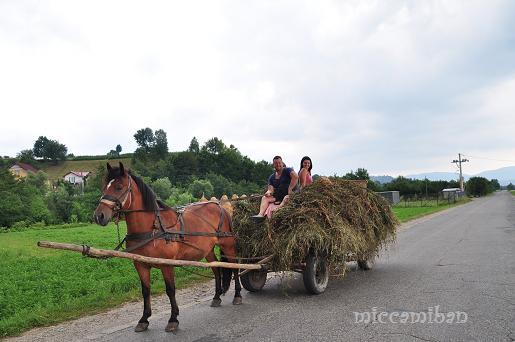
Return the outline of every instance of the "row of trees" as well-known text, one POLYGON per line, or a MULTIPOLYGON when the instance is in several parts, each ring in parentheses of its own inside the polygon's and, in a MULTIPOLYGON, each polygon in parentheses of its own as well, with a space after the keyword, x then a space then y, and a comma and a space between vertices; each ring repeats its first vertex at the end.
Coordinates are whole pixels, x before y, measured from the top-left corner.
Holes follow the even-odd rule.
MULTIPOLYGON (((369 174, 366 169, 360 168, 355 172, 352 171, 346 174, 343 178, 348 179, 365 179, 369 180, 368 187, 374 191, 399 191, 401 196, 410 195, 419 195, 423 196, 426 194, 434 195, 446 188, 460 188, 459 182, 454 180, 448 181, 439 180, 439 181, 422 180, 407 178, 400 176, 385 184, 381 184, 370 180, 369 174)), ((472 177, 466 182, 465 186, 467 194, 474 196, 483 196, 501 188, 497 179, 489 180, 483 177, 472 177)))
MULTIPOLYGON (((79 189, 64 181, 60 181, 54 185, 50 183, 46 174, 40 170, 37 174, 31 174, 27 178, 18 180, 5 168, 0 168, 0 227, 27 226, 35 223, 50 224, 56 224, 74 222, 90 222, 101 193, 97 186, 87 186, 83 194, 79 189)), ((91 184, 99 184, 98 179, 91 184)))
MULTIPOLYGON (((166 133, 162 130, 153 131, 149 127, 137 131, 134 137, 138 146, 132 157, 132 169, 142 176, 146 177, 158 195, 164 200, 169 199, 168 194, 182 194, 183 197, 189 195, 197 199, 203 195, 207 197, 216 196, 259 192, 265 187, 267 178, 273 170, 271 164, 265 161, 255 162, 245 156, 233 145, 227 146, 223 141, 216 137, 207 141, 201 146, 197 139, 193 137, 187 150, 178 152, 168 152, 166 133)), ((172 198, 170 202, 174 203, 178 201, 172 198)))
POLYGON ((471 177, 466 183, 466 190, 468 195, 475 196, 484 196, 493 192, 500 189, 500 183, 495 179, 489 180, 483 177, 471 177))
MULTIPOLYGON (((143 177, 161 199, 172 206, 185 204, 198 200, 202 195, 206 197, 237 194, 250 194, 261 193, 266 185, 267 178, 273 170, 271 164, 265 161, 255 162, 245 156, 233 145, 228 146, 216 136, 200 145, 197 139, 193 137, 187 150, 176 152, 169 152, 166 132, 161 129, 154 131, 148 127, 137 131, 134 135, 138 147, 132 155, 132 168, 135 173, 143 177)), ((55 223, 91 221, 92 215, 101 194, 100 190, 105 173, 105 166, 101 165, 93 174, 82 192, 68 183, 61 181, 50 186, 47 175, 42 172, 17 182, 7 170, 8 165, 4 163, 1 168, 0 179, 0 226, 24 225, 36 222, 55 223)), ((388 184, 381 184, 371 181, 367 169, 360 168, 343 175, 344 179, 367 179, 369 188, 375 191, 397 190, 402 195, 423 194, 435 194, 446 188, 460 187, 457 181, 440 181, 418 180, 398 177, 388 184)), ((18 160, 28 162, 35 157, 45 160, 57 161, 66 157, 66 146, 42 136, 34 143, 34 149, 21 151, 18 155, 18 160)), ((500 188, 499 183, 495 180, 489 181, 480 177, 473 177, 467 183, 468 194, 481 196, 500 188)), ((109 158, 119 157, 122 149, 120 145, 108 153, 109 158)))

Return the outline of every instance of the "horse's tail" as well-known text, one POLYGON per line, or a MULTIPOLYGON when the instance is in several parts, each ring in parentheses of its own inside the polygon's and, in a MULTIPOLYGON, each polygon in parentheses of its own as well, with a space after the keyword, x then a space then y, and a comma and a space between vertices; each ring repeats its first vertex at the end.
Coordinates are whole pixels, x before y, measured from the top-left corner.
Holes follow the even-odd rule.
MULTIPOLYGON (((229 290, 232 278, 232 276, 233 270, 229 268, 221 268, 222 278, 222 292, 223 294, 227 292, 229 290)), ((221 261, 223 262, 227 262, 228 260, 224 254, 225 253, 221 252, 221 261)))

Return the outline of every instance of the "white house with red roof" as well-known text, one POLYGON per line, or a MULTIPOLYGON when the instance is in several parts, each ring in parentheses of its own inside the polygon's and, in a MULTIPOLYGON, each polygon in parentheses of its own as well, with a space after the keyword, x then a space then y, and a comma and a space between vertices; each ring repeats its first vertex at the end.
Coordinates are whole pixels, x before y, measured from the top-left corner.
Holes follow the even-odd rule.
POLYGON ((82 185, 84 184, 86 179, 90 173, 89 171, 71 171, 64 176, 64 180, 72 184, 77 185, 82 185))

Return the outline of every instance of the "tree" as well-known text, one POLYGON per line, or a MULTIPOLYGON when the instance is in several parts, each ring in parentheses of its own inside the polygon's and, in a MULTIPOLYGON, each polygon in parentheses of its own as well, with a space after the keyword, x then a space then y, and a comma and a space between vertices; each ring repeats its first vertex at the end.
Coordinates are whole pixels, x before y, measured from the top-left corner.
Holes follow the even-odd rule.
POLYGON ((226 149, 226 145, 219 138, 215 137, 209 140, 203 145, 202 150, 205 152, 216 155, 221 153, 222 151, 226 149))
POLYGON ((36 189, 37 189, 40 194, 45 195, 50 189, 49 183, 49 179, 48 175, 44 172, 40 170, 35 174, 29 174, 26 179, 25 181, 36 189))
POLYGON ((367 170, 363 168, 358 168, 356 172, 354 173, 352 170, 344 176, 343 177, 344 179, 355 180, 369 180, 370 178, 367 170))
POLYGON ((154 159, 162 159, 166 157, 168 153, 168 149, 167 136, 165 131, 161 129, 155 131, 154 138, 154 142, 152 146, 152 152, 154 155, 154 159))
POLYGON ((52 160, 55 164, 59 160, 65 160, 67 153, 67 149, 65 145, 60 143, 56 140, 50 140, 45 136, 40 136, 36 141, 34 145, 33 152, 35 157, 41 158, 44 160, 52 160))
POLYGON ((67 150, 66 146, 64 144, 60 144, 58 141, 54 140, 50 140, 45 149, 45 153, 46 157, 55 163, 59 160, 64 161, 62 160, 66 160, 67 150))
POLYGON ((500 190, 501 187, 499 181, 496 179, 491 179, 490 182, 492 187, 494 191, 496 190, 500 190))
POLYGON ((515 189, 515 186, 510 182, 507 187, 507 190, 511 190, 510 191, 515 189))
POLYGON ((33 153, 35 157, 40 158, 44 158, 44 151, 47 144, 48 144, 49 140, 46 136, 40 136, 36 141, 33 148, 33 153))
POLYGON ((120 155, 120 151, 121 153, 122 149, 121 145, 118 144, 114 150, 111 150, 107 153, 107 157, 111 159, 112 158, 118 158, 120 155))
POLYGON ((187 151, 190 152, 195 153, 199 153, 200 149, 200 147, 197 139, 195 138, 197 137, 193 137, 191 141, 187 151))
POLYGON ((148 128, 146 128, 138 130, 134 136, 135 139, 137 143, 144 151, 148 153, 150 150, 154 141, 154 135, 152 129, 148 128))
POLYGON ((169 175, 170 180, 175 184, 185 185, 189 181, 191 177, 199 175, 199 163, 198 158, 196 154, 191 152, 179 152, 171 157, 170 161, 173 166, 169 169, 174 173, 169 175))
POLYGON ((469 195, 476 196, 483 196, 493 192, 493 187, 491 183, 486 178, 482 177, 471 177, 466 183, 466 190, 469 195))
POLYGON ((174 206, 185 205, 191 203, 195 201, 195 199, 191 193, 182 190, 178 188, 172 188, 172 192, 170 196, 166 201, 166 205, 167 204, 173 207, 174 206))
POLYGON ((161 200, 166 200, 171 196, 172 192, 172 185, 170 181, 167 177, 163 177, 165 178, 160 178, 151 183, 151 186, 158 198, 163 199, 161 200))
MULTIPOLYGON (((145 128, 137 131, 137 132, 134 136, 136 141, 139 146, 136 150, 133 156, 133 161, 139 161, 144 163, 153 162, 158 160, 165 159, 168 155, 168 146, 166 132, 161 129, 155 131, 155 133, 149 128, 145 128)), ((146 168, 147 168, 147 165, 142 165, 146 168)))
POLYGON ((201 198, 202 196, 203 195, 208 198, 212 196, 214 188, 213 187, 211 183, 207 180, 197 179, 198 180, 194 180, 192 184, 188 187, 188 192, 190 192, 193 196, 197 198, 201 198))
POLYGON ((36 162, 33 150, 31 149, 26 149, 19 152, 16 157, 20 162, 29 164, 34 165, 36 162))

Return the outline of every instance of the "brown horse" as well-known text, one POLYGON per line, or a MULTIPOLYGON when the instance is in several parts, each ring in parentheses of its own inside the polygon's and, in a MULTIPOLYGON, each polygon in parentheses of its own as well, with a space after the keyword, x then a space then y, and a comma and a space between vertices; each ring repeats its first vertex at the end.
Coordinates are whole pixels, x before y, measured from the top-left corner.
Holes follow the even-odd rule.
MULTIPOLYGON (((218 244, 222 252, 222 260, 236 261, 236 241, 231 229, 231 219, 224 209, 216 202, 194 203, 179 210, 167 206, 157 200, 152 190, 138 177, 125 170, 121 162, 118 167, 112 167, 107 163, 107 175, 102 197, 94 215, 97 224, 104 226, 114 217, 123 214, 127 225, 126 251, 145 256, 170 259, 197 260, 204 258, 211 262, 217 260, 213 247, 218 244)), ((150 271, 153 266, 161 270, 166 286, 166 292, 171 302, 171 315, 165 331, 177 331, 179 310, 175 297, 174 267, 133 262, 141 282, 144 305, 143 314, 134 331, 139 332, 146 330, 149 324, 148 319, 151 315, 150 288, 150 271)), ((215 295, 210 306, 219 306, 221 302, 220 295, 226 292, 230 285, 232 272, 234 273, 235 285, 235 295, 233 301, 235 305, 242 303, 240 283, 237 270, 212 268, 215 278, 215 295)))

